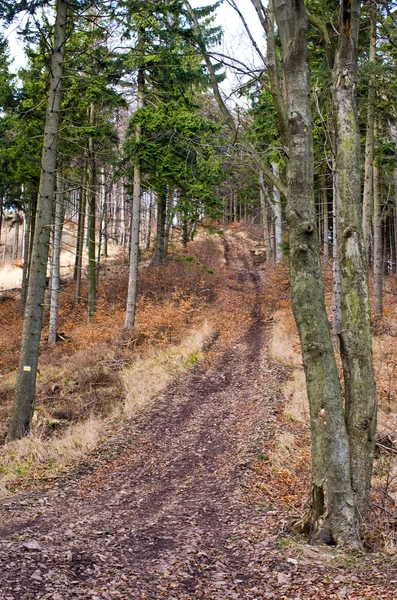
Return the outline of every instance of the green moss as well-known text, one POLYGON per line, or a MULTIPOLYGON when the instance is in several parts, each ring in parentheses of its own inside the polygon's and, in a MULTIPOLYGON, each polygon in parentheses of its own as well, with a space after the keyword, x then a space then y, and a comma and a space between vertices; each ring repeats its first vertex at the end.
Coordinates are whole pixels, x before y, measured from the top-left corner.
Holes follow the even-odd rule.
POLYGON ((202 359, 202 354, 200 351, 196 351, 196 352, 191 353, 186 360, 186 366, 193 366, 202 359))
POLYGON ((349 294, 347 296, 347 300, 348 308, 350 315, 351 319, 355 322, 356 321, 359 314, 359 299, 357 294, 355 291, 351 290, 349 294))

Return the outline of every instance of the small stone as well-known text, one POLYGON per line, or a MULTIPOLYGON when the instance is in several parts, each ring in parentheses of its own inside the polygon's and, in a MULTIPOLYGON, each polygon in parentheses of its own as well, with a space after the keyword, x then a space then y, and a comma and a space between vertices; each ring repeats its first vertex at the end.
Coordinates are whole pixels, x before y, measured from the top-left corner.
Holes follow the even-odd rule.
POLYGON ((66 537, 71 538, 75 537, 75 533, 70 529, 68 529, 65 533, 65 535, 66 537))
POLYGON ((28 541, 23 543, 22 545, 26 550, 33 551, 40 551, 42 550, 42 546, 36 541, 32 540, 33 541, 28 541))

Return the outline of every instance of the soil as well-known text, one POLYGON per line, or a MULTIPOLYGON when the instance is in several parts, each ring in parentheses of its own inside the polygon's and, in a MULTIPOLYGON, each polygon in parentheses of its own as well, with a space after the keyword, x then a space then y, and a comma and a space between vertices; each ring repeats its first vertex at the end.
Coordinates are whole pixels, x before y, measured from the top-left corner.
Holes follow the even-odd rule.
POLYGON ((260 268, 252 264, 248 248, 226 239, 224 243, 226 261, 231 271, 230 286, 242 284, 256 301, 252 303, 251 314, 241 335, 228 348, 219 348, 215 338, 206 360, 178 380, 120 432, 79 465, 51 486, 19 493, 0 502, 0 600, 137 599, 204 599, 208 600, 282 598, 397 598, 397 569, 389 562, 385 565, 380 558, 360 556, 356 559, 328 553, 325 559, 318 550, 280 537, 281 517, 264 498, 261 504, 251 501, 249 491, 255 480, 255 473, 251 466, 273 438, 282 401, 280 387, 286 376, 285 368, 269 360, 267 348, 270 330, 262 315, 260 297, 263 284, 260 268))

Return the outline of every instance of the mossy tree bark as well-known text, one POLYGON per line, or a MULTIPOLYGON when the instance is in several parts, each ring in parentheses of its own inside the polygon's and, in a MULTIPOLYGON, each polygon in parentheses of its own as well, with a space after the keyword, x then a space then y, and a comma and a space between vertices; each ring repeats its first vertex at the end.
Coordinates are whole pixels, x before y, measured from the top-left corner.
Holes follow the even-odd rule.
POLYGON ((309 63, 307 44, 307 19, 303 0, 275 0, 274 7, 283 53, 287 103, 289 160, 288 171, 287 214, 289 230, 293 311, 300 336, 310 408, 312 443, 312 496, 311 509, 300 525, 312 531, 316 537, 328 542, 354 542, 354 509, 351 482, 348 440, 344 417, 340 387, 325 305, 316 222, 313 185, 313 174, 314 166, 311 121, 309 63))
POLYGON ((332 76, 332 99, 335 122, 336 150, 335 188, 337 199, 337 235, 341 282, 341 303, 342 321, 339 333, 345 385, 345 408, 350 447, 352 486, 355 498, 356 519, 361 520, 365 514, 370 490, 375 441, 377 404, 372 354, 367 264, 362 224, 360 136, 356 98, 357 49, 360 15, 360 0, 341 0, 340 9, 338 46, 332 76))
POLYGON ((23 328, 22 345, 16 384, 14 403, 12 408, 7 439, 9 441, 21 438, 28 433, 34 407, 39 349, 41 330, 50 234, 55 183, 57 152, 57 141, 60 118, 61 95, 65 44, 65 33, 68 3, 63 0, 58 0, 56 8, 55 36, 51 59, 51 77, 44 133, 37 211, 29 276, 29 280, 23 328))

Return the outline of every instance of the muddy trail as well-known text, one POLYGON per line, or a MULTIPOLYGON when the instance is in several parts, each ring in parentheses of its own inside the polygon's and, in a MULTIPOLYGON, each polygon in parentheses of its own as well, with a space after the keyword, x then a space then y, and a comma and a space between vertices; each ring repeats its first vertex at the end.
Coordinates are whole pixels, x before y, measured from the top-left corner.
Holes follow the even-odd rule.
MULTIPOLYGON (((115 438, 107 443, 77 469, 59 480, 51 488, 21 493, 0 502, 0 600, 137 599, 204 599, 208 600, 313 597, 333 597, 325 587, 315 590, 312 586, 326 576, 330 582, 340 571, 335 567, 331 578, 317 562, 291 559, 289 549, 278 549, 272 507, 264 503, 259 506, 247 501, 247 483, 252 474, 250 465, 273 435, 280 401, 280 386, 286 375, 283 368, 268 359, 266 345, 269 332, 260 308, 262 282, 260 272, 252 263, 248 247, 227 239, 223 241, 229 287, 244 285, 250 299, 251 315, 241 336, 227 349, 216 349, 217 341, 213 341, 214 361, 205 361, 173 384, 115 438)), ((340 590, 344 583, 336 582, 333 587, 340 590)))
POLYGON ((241 498, 248 464, 263 441, 271 435, 275 415, 282 370, 275 365, 268 364, 265 349, 265 331, 260 312, 261 281, 258 271, 251 265, 249 251, 224 239, 225 261, 230 274, 228 285, 243 284, 257 298, 252 307, 252 318, 244 333, 231 347, 220 353, 212 364, 198 366, 175 383, 145 411, 128 425, 122 436, 108 445, 94 467, 81 468, 76 475, 59 480, 52 490, 21 493, 1 503, 0 554, 1 574, 0 597, 9 599, 52 598, 56 600, 72 598, 226 598, 254 598, 261 578, 258 569, 251 564, 255 557, 239 526, 250 518, 261 518, 241 498))

